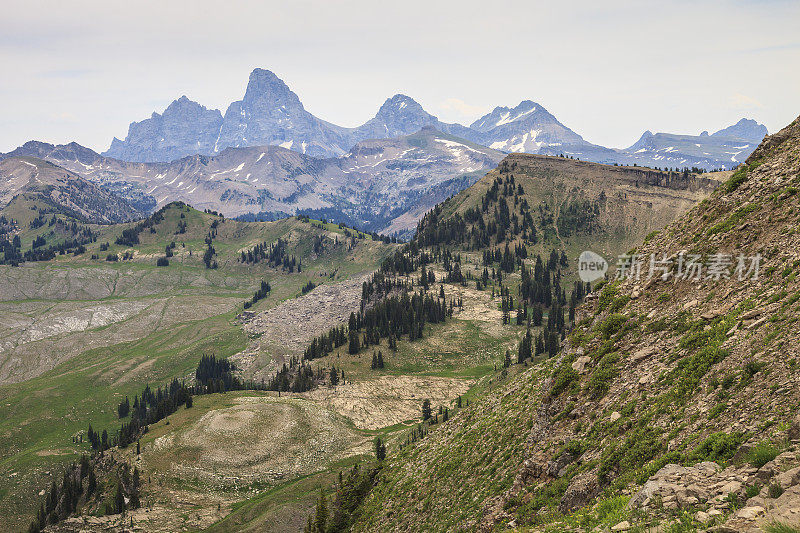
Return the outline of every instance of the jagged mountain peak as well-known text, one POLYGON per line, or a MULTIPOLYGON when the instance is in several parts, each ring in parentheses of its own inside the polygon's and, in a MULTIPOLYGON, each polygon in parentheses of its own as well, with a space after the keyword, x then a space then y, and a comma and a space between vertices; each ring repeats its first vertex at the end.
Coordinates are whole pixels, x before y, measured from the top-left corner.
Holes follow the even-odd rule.
POLYGON ((735 124, 720 130, 710 136, 715 137, 738 138, 756 142, 760 142, 768 133, 767 128, 763 125, 752 119, 742 118, 735 124))
POLYGON ((424 110, 422 106, 411 97, 401 94, 396 94, 384 102, 374 118, 356 129, 354 137, 359 140, 397 137, 414 133, 427 126, 437 127, 440 125, 438 119, 424 110))
MULTIPOLYGON (((196 110, 209 111, 206 107, 199 103, 190 99, 185 94, 176 99, 166 108, 162 114, 163 117, 169 114, 190 111, 196 110)), ((212 112, 216 111, 219 114, 219 110, 211 110, 212 112)))
POLYGON ((745 159, 767 132, 765 127, 751 119, 745 119, 713 134, 685 135, 646 132, 632 147, 618 150, 592 144, 562 123, 541 104, 531 99, 525 99, 513 106, 498 106, 468 126, 442 122, 411 97, 400 92, 384 101, 373 118, 355 128, 341 127, 321 119, 307 111, 297 94, 272 70, 256 68, 251 71, 243 97, 229 105, 224 115, 217 110, 208 109, 184 95, 175 100, 160 114, 156 112, 148 119, 131 124, 125 140, 115 139, 104 155, 129 161, 148 162, 166 162, 195 154, 211 156, 229 147, 274 145, 320 158, 341 157, 360 141, 371 139, 385 139, 412 134, 427 126, 490 148, 510 153, 561 154, 584 160, 610 164, 617 163, 657 167, 698 167, 707 169, 730 168, 745 159))
POLYGON ((251 72, 243 100, 243 102, 257 102, 267 105, 289 105, 304 109, 304 108, 297 94, 293 92, 285 82, 270 70, 256 68, 251 72))
POLYGON ((425 112, 421 105, 412 98, 403 94, 397 94, 389 98, 388 98, 380 108, 376 116, 380 117, 386 115, 401 112, 409 113, 410 112, 418 112, 430 116, 427 112, 425 112))
POLYGON ((471 124, 470 128, 480 131, 489 131, 497 127, 523 120, 530 115, 539 111, 536 115, 545 116, 552 116, 542 106, 531 100, 523 100, 516 106, 512 108, 501 106, 495 107, 492 112, 480 118, 471 124))
POLYGON ((531 100, 523 100, 513 108, 505 107, 496 107, 492 112, 485 115, 471 124, 469 129, 477 133, 472 140, 496 149, 508 152, 544 153, 556 154, 566 152, 579 155, 583 150, 599 148, 585 141, 582 137, 561 123, 541 105, 531 100))
POLYGON ((0 154, 0 160, 11 157, 33 157, 41 159, 52 159, 78 161, 82 163, 90 163, 101 156, 96 152, 73 141, 67 144, 57 145, 40 141, 32 140, 6 154, 0 154))

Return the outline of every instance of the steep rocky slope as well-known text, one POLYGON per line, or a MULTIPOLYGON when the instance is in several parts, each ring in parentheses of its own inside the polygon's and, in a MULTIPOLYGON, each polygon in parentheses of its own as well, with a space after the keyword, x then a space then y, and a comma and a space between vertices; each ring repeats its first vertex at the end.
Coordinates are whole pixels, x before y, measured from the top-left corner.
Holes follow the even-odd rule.
POLYGON ((512 367, 509 378, 499 377, 484 395, 439 428, 390 457, 360 512, 356 531, 485 530, 513 528, 555 531, 615 530, 670 524, 678 532, 715 527, 717 531, 760 531, 773 521, 796 526, 800 504, 800 419, 796 416, 800 405, 800 329, 798 229, 800 222, 800 119, 763 142, 742 167, 710 197, 636 250, 645 261, 641 277, 612 281, 597 289, 578 312, 578 322, 558 357, 539 364, 512 367), (698 255, 703 268, 699 280, 682 279, 690 255, 698 255), (672 259, 652 277, 648 276, 650 256, 672 259), (758 275, 748 267, 760 255, 758 275))
POLYGON ((161 114, 154 112, 150 118, 130 124, 128 135, 125 141, 114 138, 106 155, 128 161, 152 162, 157 161, 171 161, 192 153, 208 154, 213 152, 218 138, 223 119, 219 110, 210 110, 199 104, 190 100, 184 95, 170 104, 161 114))

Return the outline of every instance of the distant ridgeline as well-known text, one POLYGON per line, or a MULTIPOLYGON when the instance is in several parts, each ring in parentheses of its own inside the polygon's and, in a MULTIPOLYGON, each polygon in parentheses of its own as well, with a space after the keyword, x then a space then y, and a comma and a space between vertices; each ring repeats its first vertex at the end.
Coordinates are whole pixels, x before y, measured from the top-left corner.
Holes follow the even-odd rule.
MULTIPOLYGON (((90 227, 84 217, 59 206, 48 208, 47 199, 36 199, 37 215, 21 229, 18 219, 0 214, 0 263, 16 266, 24 262, 49 261, 60 255, 70 254, 77 256, 86 252, 86 245, 97 241, 99 233, 90 227), (22 229, 36 230, 43 227, 47 229, 32 240, 29 249, 23 251, 23 240, 18 236, 22 229)), ((265 261, 272 267, 281 269, 290 273, 302 271, 302 259, 288 253, 288 242, 282 238, 273 243, 263 242, 248 250, 242 250, 239 261, 244 264, 255 264, 265 261)), ((112 241, 116 245, 131 248, 141 245, 142 233, 157 234, 157 228, 164 220, 165 213, 171 209, 191 209, 185 202, 175 201, 164 206, 149 216, 140 220, 133 225, 122 226, 119 235, 112 241)), ((218 269, 217 252, 214 244, 219 226, 227 221, 223 215, 213 210, 204 210, 206 214, 214 216, 205 239, 205 248, 201 257, 207 269, 218 269)), ((349 238, 351 250, 356 238, 370 237, 374 240, 385 243, 398 243, 398 237, 363 231, 338 223, 345 239, 333 238, 333 248, 337 247, 349 238)), ((169 266, 169 259, 174 255, 175 241, 166 245, 164 256, 157 257, 156 266, 169 266)), ((110 253, 104 257, 106 261, 128 260, 134 257, 130 251, 123 254, 110 253)), ((313 249, 315 254, 320 255, 327 244, 323 236, 316 236, 313 249)), ((303 214, 296 219, 324 230, 329 221, 315 222, 303 214)), ((188 224, 182 212, 175 232, 176 236, 187 233, 188 224)), ((100 246, 100 252, 108 251, 109 243, 100 246)), ((99 259, 99 255, 93 255, 91 259, 99 259)))

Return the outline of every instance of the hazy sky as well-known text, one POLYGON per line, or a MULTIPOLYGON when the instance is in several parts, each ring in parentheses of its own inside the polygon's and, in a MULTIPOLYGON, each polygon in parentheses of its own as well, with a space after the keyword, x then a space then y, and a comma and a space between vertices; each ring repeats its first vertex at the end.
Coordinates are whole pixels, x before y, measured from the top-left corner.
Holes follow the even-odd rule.
POLYGON ((498 105, 514 106, 525 98, 537 101, 564 123, 591 142, 616 147, 632 145, 645 129, 690 134, 720 129, 744 116, 754 118, 775 132, 800 114, 800 2, 796 0, 730 1, 488 1, 268 1, 116 2, 3 0, 0 19, 0 151, 7 151, 30 139, 61 143, 73 140, 97 150, 106 150, 113 136, 124 137, 131 121, 144 119, 183 94, 211 108, 224 109, 243 95, 249 72, 256 67, 271 69, 295 91, 312 114, 337 124, 354 127, 372 117, 385 99, 398 92, 409 95, 442 120, 467 124, 498 105))

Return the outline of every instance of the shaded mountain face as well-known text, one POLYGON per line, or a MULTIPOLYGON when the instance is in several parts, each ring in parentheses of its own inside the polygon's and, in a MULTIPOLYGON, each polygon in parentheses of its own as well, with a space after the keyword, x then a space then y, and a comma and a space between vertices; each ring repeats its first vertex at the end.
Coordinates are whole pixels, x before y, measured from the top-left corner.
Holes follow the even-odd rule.
POLYGON ((150 118, 130 125, 128 135, 124 141, 114 138, 106 155, 124 160, 148 162, 174 160, 191 153, 212 153, 224 119, 218 110, 210 110, 184 96, 170 104, 162 114, 154 113, 150 118))
POLYGON ((273 73, 267 70, 257 69, 251 73, 244 98, 231 104, 226 111, 213 152, 217 152, 226 148, 260 145, 276 145, 315 157, 338 156, 345 152, 348 141, 345 134, 346 130, 324 122, 305 110, 298 96, 281 80, 273 73))
POLYGON ((264 218, 278 218, 302 211, 351 222, 370 229, 404 233, 412 230, 424 212, 441 200, 468 187, 502 159, 503 153, 436 131, 431 127, 409 136, 359 142, 343 157, 320 159, 278 146, 228 148, 214 156, 194 155, 167 163, 136 163, 103 156, 78 145, 55 146, 44 143, 30 142, 7 155, 32 155, 47 159, 129 199, 134 204, 152 209, 174 201, 183 201, 198 208, 219 211, 230 217, 252 215, 264 218))
POLYGON ((761 124, 757 123, 755 120, 743 118, 740 121, 733 125, 718 131, 712 135, 713 137, 732 138, 736 138, 753 142, 757 144, 761 142, 768 133, 767 128, 761 124))
POLYGON ((166 162, 192 155, 216 155, 226 148, 274 145, 319 158, 343 156, 359 141, 409 135, 429 126, 441 131, 500 151, 569 156, 590 161, 611 164, 634 164, 655 167, 697 167, 705 169, 730 168, 746 158, 766 133, 766 127, 746 118, 712 135, 690 136, 646 133, 642 140, 631 148, 618 150, 592 144, 559 121, 540 104, 526 99, 514 108, 498 107, 469 126, 445 123, 424 110, 420 104, 406 95, 398 94, 386 100, 373 119, 356 128, 341 127, 317 118, 305 109, 299 97, 270 70, 255 69, 250 76, 243 99, 232 103, 223 116, 218 110, 210 110, 183 97, 173 102, 162 114, 154 113, 151 118, 131 124, 125 140, 114 139, 110 148, 104 155, 127 161, 148 162, 166 162), (643 143, 648 137, 654 137, 648 145, 643 143))
POLYGON ((106 224, 133 220, 143 215, 123 199, 67 170, 44 160, 33 157, 9 157, 0 161, 0 206, 6 206, 16 197, 24 195, 29 199, 41 198, 61 208, 66 214, 76 214, 90 222, 106 224))
POLYGON ((421 105, 411 98, 400 93, 391 98, 387 99, 381 107, 375 117, 357 129, 354 136, 363 139, 380 139, 406 135, 418 131, 427 126, 438 126, 439 122, 437 118, 424 110, 421 105))

